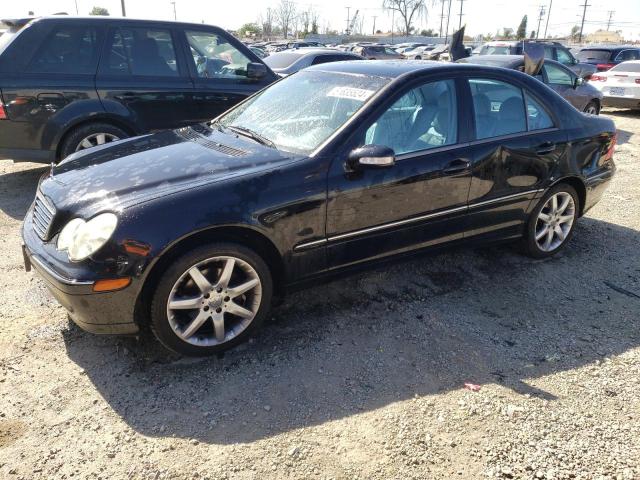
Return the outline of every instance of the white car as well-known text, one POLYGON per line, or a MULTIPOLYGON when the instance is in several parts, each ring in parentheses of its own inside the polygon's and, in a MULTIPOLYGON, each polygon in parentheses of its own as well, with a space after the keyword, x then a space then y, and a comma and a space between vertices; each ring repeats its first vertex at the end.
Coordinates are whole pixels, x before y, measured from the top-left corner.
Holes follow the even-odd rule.
POLYGON ((640 60, 633 60, 620 63, 609 70, 604 72, 598 72, 592 75, 589 83, 595 87, 603 93, 603 106, 619 107, 624 108, 640 108, 640 60))
POLYGON ((413 49, 409 50, 403 52, 403 56, 407 59, 413 59, 417 60, 426 59, 429 57, 429 52, 435 49, 435 45, 427 45, 425 46, 420 46, 413 49))

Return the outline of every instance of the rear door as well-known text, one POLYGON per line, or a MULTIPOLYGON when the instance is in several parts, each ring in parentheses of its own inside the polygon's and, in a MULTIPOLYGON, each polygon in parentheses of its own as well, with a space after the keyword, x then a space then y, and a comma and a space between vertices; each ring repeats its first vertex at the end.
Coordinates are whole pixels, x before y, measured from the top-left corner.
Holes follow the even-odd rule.
POLYGON ((262 63, 252 52, 222 31, 196 27, 181 30, 181 42, 195 90, 192 114, 197 121, 203 121, 212 119, 273 82, 277 77, 269 69, 266 75, 260 79, 250 79, 247 75, 248 64, 253 62, 262 63))
POLYGON ((183 57, 178 54, 175 30, 161 25, 124 23, 112 25, 108 32, 96 82, 98 93, 107 111, 112 114, 127 118, 141 132, 180 127, 194 122, 190 111, 193 95, 193 86, 183 57))
MULTIPOLYGON (((11 122, 4 122, 0 141, 3 147, 19 149, 50 149, 62 129, 74 119, 72 111, 81 109, 85 114, 99 113, 102 109, 95 90, 95 77, 100 51, 104 37, 104 28, 94 23, 84 24, 65 22, 38 22, 38 26, 26 27, 41 30, 39 41, 30 58, 24 61, 24 70, 3 73, 2 94, 6 107, 7 115, 11 122)), ((23 39, 18 37, 16 43, 23 39)), ((28 53, 28 48, 22 51, 28 53)))
POLYGON ((469 197, 468 236, 483 235, 504 238, 520 235, 532 200, 541 193, 552 173, 553 165, 566 149, 566 135, 558 128, 549 111, 543 107, 540 100, 518 86, 497 78, 470 78, 469 82, 474 110, 475 135, 471 185, 469 197))

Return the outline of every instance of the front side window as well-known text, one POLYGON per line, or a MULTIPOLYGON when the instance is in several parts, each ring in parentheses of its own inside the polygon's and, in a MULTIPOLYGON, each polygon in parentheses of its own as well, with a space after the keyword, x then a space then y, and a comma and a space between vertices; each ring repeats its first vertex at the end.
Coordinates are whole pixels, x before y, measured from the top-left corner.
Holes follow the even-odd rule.
POLYGON ((97 63, 99 47, 98 42, 98 34, 95 28, 79 26, 61 26, 55 28, 45 39, 41 46, 32 59, 27 69, 28 72, 39 73, 86 74, 95 74, 97 63))
POLYGON ((252 61, 235 47, 224 37, 215 33, 200 31, 186 31, 185 33, 191 52, 191 56, 197 71, 198 77, 203 78, 207 78, 228 79, 247 78, 247 65, 252 61))
POLYGON ((454 80, 448 80, 429 83, 411 90, 400 98, 369 127, 365 135, 365 143, 390 147, 398 155, 455 144, 457 140, 457 110, 454 80))
POLYGON ((476 134, 477 139, 483 139, 522 132, 527 130, 523 96, 521 89, 508 83, 491 79, 470 79, 469 83, 473 99, 476 134))
POLYGON ((306 155, 312 152, 343 125, 381 88, 390 80, 378 77, 355 76, 318 71, 307 71, 303 70, 274 84, 228 112, 217 120, 220 125, 242 133, 242 129, 252 131, 274 144, 278 149, 306 155))
POLYGON ((128 75, 166 77, 175 77, 179 75, 177 67, 174 43, 169 30, 155 29, 140 27, 115 29, 110 32, 107 46, 106 65, 100 69, 105 73, 116 75, 128 75))
POLYGON ((559 67, 555 65, 545 64, 543 68, 547 76, 548 82, 549 84, 556 85, 573 86, 574 81, 570 73, 559 67))
POLYGON ((558 47, 557 52, 557 61, 562 64, 565 65, 573 65, 573 59, 569 53, 563 49, 558 47))

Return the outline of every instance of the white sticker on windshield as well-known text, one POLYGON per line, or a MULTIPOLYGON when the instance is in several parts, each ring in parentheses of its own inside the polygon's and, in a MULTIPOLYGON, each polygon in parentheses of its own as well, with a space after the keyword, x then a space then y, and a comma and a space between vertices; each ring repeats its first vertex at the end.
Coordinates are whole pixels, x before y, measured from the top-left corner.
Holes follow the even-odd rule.
POLYGON ((372 90, 363 89, 351 87, 338 86, 330 90, 327 94, 328 97, 342 98, 355 100, 364 101, 370 97, 375 92, 372 90))

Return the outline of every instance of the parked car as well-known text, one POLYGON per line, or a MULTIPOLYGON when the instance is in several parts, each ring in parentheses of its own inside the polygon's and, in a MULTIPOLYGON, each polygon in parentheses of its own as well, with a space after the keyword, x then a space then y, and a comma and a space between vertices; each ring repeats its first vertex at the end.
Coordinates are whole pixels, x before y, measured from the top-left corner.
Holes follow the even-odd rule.
POLYGON ((258 57, 262 59, 266 58, 269 54, 263 49, 262 48, 251 45, 247 47, 258 57))
MULTIPOLYGON (((602 104, 603 96, 601 92, 589 82, 585 81, 559 62, 546 59, 541 70, 536 78, 546 84, 558 93, 576 108, 586 113, 598 115, 602 104)), ((469 63, 494 66, 524 71, 524 55, 484 55, 482 56, 474 56, 458 60, 459 63, 469 63)))
POLYGON ((135 333, 147 321, 164 346, 183 354, 213 354, 247 339, 266 318, 273 298, 329 275, 381 260, 443 245, 520 239, 525 252, 535 258, 550 257, 566 247, 579 217, 599 201, 615 171, 612 155, 617 132, 610 118, 582 115, 544 84, 515 70, 449 63, 354 61, 312 66, 273 84, 211 122, 131 139, 73 154, 44 177, 22 227, 25 261, 43 277, 50 290, 80 326, 97 333, 135 333))
POLYGON ((533 45, 542 45, 544 49, 544 55, 545 59, 554 60, 568 67, 577 75, 583 78, 587 78, 596 71, 594 66, 588 63, 580 61, 574 57, 570 50, 559 42, 534 40, 521 40, 517 41, 495 41, 486 43, 479 49, 479 55, 522 55, 533 45))
POLYGON ((599 72, 593 75, 591 81, 594 87, 601 91, 604 96, 603 105, 607 106, 616 107, 638 109, 640 108, 640 60, 621 62, 605 72, 599 72))
POLYGON ((286 76, 308 67, 314 65, 339 61, 358 60, 363 60, 362 57, 353 53, 334 49, 324 48, 301 48, 275 53, 265 59, 265 63, 276 73, 281 76, 286 76))
POLYGON ((429 44, 421 43, 405 43, 403 44, 396 45, 392 48, 398 53, 403 54, 411 50, 417 49, 419 47, 423 47, 428 45, 429 44))
POLYGON ((244 45, 222 29, 205 25, 94 16, 87 18, 56 16, 3 22, 12 27, 12 33, 3 36, 0 48, 0 157, 53 163, 78 150, 155 130, 179 127, 211 119, 278 78, 261 60, 244 45))
POLYGON ((623 62, 633 60, 640 60, 640 47, 632 47, 591 47, 581 49, 577 57, 580 62, 594 65, 598 72, 606 71, 623 62))
POLYGON ((427 46, 420 46, 410 50, 403 52, 403 58, 409 59, 420 60, 429 58, 429 53, 435 49, 435 45, 431 45, 427 46))
POLYGON ((312 41, 286 41, 270 44, 267 48, 267 53, 273 53, 292 49, 308 47, 324 47, 324 45, 318 42, 312 41))
POLYGON ((352 52, 361 56, 369 60, 378 60, 401 59, 404 57, 392 49, 392 48, 380 45, 368 45, 366 46, 359 46, 352 49, 352 52))

